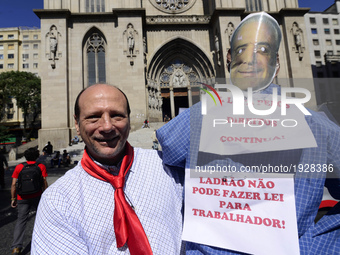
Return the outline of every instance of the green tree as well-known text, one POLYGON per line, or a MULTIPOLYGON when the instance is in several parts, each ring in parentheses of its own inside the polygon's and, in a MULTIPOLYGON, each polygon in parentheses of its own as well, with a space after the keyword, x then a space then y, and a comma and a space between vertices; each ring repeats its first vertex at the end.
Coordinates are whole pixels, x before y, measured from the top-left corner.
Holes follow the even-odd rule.
POLYGON ((11 135, 9 134, 9 130, 8 128, 4 126, 0 126, 0 143, 7 142, 5 141, 11 137, 11 135))
POLYGON ((24 119, 24 136, 28 139, 30 138, 33 131, 33 124, 36 120, 41 111, 41 82, 40 78, 35 76, 33 73, 16 71, 12 71, 8 72, 4 72, 0 74, 0 89, 2 93, 2 98, 0 98, 1 107, 0 110, 3 114, 5 110, 5 105, 11 101, 11 97, 15 99, 18 107, 22 110, 24 119), (29 126, 27 122, 29 114, 32 114, 32 118, 30 124, 29 122, 29 126), (27 133, 27 127, 32 126, 31 132, 27 133))

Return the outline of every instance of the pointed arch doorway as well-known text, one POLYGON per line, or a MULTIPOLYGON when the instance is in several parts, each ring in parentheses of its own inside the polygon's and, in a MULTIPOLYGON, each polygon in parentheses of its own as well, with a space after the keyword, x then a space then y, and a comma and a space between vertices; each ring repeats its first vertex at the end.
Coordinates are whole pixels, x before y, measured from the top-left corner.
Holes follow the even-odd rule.
POLYGON ((203 87, 201 83, 213 84, 215 81, 215 72, 210 60, 202 50, 194 44, 182 38, 177 38, 167 43, 161 47, 151 59, 147 72, 147 84, 146 88, 148 97, 148 115, 150 120, 163 120, 165 115, 173 118, 179 114, 182 110, 191 106, 200 100, 200 92, 199 87, 203 87))

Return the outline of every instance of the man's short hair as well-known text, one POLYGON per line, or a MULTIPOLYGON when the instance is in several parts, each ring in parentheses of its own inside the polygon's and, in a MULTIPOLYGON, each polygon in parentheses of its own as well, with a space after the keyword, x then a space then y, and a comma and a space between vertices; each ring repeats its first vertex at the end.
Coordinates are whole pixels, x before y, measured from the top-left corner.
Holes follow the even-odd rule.
POLYGON ((37 148, 33 147, 30 148, 24 151, 24 157, 25 157, 27 161, 36 161, 38 158, 40 154, 39 155, 39 150, 37 148))
POLYGON ((237 27, 234 32, 232 36, 230 41, 231 45, 231 54, 233 54, 233 44, 234 38, 242 27, 247 24, 254 22, 260 22, 265 24, 269 26, 274 31, 273 35, 274 37, 274 41, 278 43, 275 44, 277 48, 273 48, 275 52, 278 52, 280 45, 282 35, 279 24, 278 23, 273 17, 268 14, 264 12, 257 12, 259 13, 254 13, 249 15, 244 19, 241 22, 237 27))
MULTIPOLYGON (((75 117, 77 121, 79 121, 80 111, 79 103, 79 99, 82 94, 88 87, 86 88, 84 88, 78 95, 75 102, 74 111, 75 117)), ((128 99, 124 92, 116 86, 113 85, 100 83, 101 84, 111 86, 119 90, 124 96, 126 100, 127 104, 127 109, 128 117, 130 117, 130 114, 131 112, 128 99)), ((97 85, 99 84, 94 84, 97 85)))

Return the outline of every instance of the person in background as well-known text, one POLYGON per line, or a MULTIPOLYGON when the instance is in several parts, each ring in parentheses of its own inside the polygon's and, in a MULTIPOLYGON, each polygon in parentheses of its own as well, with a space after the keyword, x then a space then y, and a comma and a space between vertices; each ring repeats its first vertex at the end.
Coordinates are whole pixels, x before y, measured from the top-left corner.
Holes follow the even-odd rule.
POLYGON ((62 159, 60 153, 60 151, 56 151, 56 154, 52 157, 51 162, 51 168, 52 168, 56 165, 57 165, 59 169, 60 167, 60 166, 62 159))
POLYGON ((71 164, 71 159, 69 154, 65 148, 63 151, 63 153, 61 159, 61 164, 62 164, 67 167, 68 166, 71 164))
POLYGON ((45 165, 41 164, 36 164, 36 160, 38 159, 39 155, 39 151, 35 148, 28 148, 24 153, 26 160, 26 164, 20 164, 16 166, 12 175, 11 196, 11 208, 17 208, 18 212, 18 216, 14 231, 13 238, 13 242, 11 247, 12 251, 12 254, 20 254, 23 247, 23 241, 25 233, 26 224, 28 220, 29 212, 37 210, 38 205, 43 191, 47 189, 48 185, 46 178, 48 176, 47 174, 45 165), (22 184, 16 182, 20 182, 19 175, 26 165, 34 165, 32 166, 40 168, 40 172, 41 176, 37 176, 42 180, 41 186, 35 192, 30 194, 22 195, 17 194, 17 186, 22 184))
POLYGON ((6 188, 5 187, 5 170, 8 170, 8 163, 6 158, 4 154, 3 153, 3 149, 1 149, 0 152, 0 184, 2 189, 6 188))
POLYGON ((142 128, 150 128, 149 123, 149 122, 146 118, 143 124, 142 128))
POLYGON ((166 123, 168 123, 170 121, 170 117, 167 115, 165 115, 164 118, 163 122, 164 121, 166 123))
POLYGON ((49 140, 48 142, 43 149, 43 153, 49 155, 51 155, 53 152, 53 146, 49 140))

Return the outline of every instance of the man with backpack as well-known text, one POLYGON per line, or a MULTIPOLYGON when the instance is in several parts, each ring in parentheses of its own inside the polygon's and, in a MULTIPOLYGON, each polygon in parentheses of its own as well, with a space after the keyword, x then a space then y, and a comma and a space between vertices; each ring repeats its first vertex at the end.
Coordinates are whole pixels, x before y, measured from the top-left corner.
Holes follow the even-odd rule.
POLYGON ((14 237, 11 249, 12 249, 12 254, 20 254, 23 247, 23 240, 29 213, 31 209, 36 210, 42 193, 48 186, 46 178, 47 174, 45 165, 36 163, 36 161, 39 156, 39 151, 35 148, 29 148, 23 153, 27 161, 16 166, 12 176, 11 195, 11 204, 12 208, 18 208, 18 217, 14 232, 14 237))

